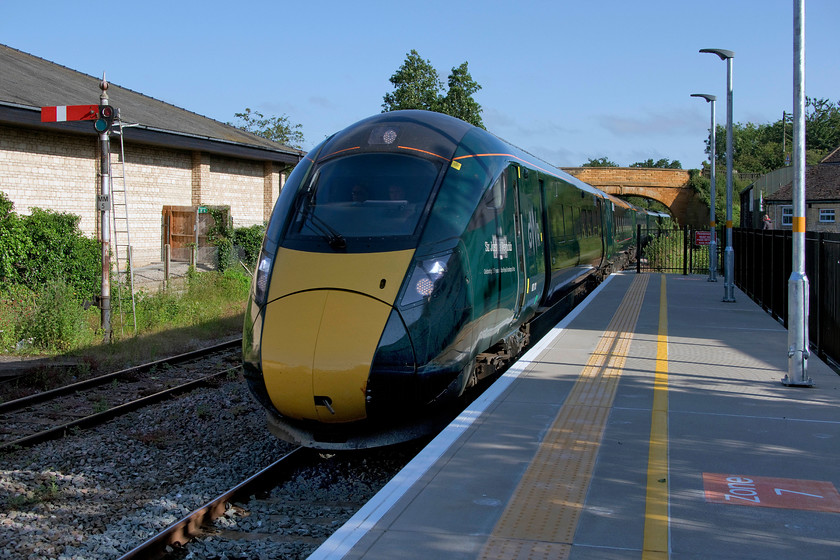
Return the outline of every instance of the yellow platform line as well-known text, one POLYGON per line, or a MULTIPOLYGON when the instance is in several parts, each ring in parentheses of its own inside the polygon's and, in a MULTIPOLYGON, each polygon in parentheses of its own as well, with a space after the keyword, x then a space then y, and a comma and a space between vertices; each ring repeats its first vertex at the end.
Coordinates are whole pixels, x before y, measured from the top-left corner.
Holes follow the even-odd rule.
POLYGON ((668 458, 668 357, 666 277, 662 274, 660 293, 660 303, 653 405, 651 420, 650 442, 647 477, 645 524, 642 560, 668 559, 669 555, 669 518, 668 503, 669 499, 668 458))
POLYGON ((536 558, 564 559, 568 557, 589 486, 597 455, 622 371, 625 363, 648 282, 649 275, 638 275, 633 282, 563 405, 479 556, 486 560, 501 558, 512 560, 536 558))

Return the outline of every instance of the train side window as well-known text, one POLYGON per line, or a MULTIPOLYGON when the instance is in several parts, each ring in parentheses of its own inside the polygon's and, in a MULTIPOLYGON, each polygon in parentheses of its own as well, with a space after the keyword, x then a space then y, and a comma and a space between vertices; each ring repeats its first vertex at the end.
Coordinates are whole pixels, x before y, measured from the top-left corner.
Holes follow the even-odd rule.
POLYGON ((507 173, 503 172, 493 184, 490 190, 490 195, 486 200, 486 206, 489 208, 499 209, 504 206, 506 186, 506 179, 507 173))

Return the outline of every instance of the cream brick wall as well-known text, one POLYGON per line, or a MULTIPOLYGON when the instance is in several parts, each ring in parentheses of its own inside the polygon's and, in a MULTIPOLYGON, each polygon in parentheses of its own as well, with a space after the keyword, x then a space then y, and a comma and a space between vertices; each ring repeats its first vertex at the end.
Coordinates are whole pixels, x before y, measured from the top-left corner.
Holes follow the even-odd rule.
POLYGON ((263 209, 264 163, 258 161, 238 160, 216 156, 205 156, 209 161, 209 186, 205 189, 202 203, 206 205, 226 205, 231 207, 231 212, 234 227, 247 226, 264 222, 263 209))
POLYGON ((80 229, 92 236, 97 227, 96 205, 97 183, 96 140, 72 135, 64 135, 22 130, 0 126, 0 188, 14 204, 16 213, 29 215, 32 207, 36 207, 75 214, 81 217, 80 229))
MULTIPOLYGON (((246 160, 126 143, 125 175, 131 240, 135 267, 162 261, 162 206, 230 205, 235 227, 265 223, 279 193, 281 178, 278 166, 268 162, 246 160)), ((0 126, 0 189, 14 202, 17 213, 28 214, 33 206, 81 216, 80 229, 91 237, 98 237, 99 218, 96 208, 96 196, 99 192, 97 138, 0 126)), ((120 188, 122 173, 118 137, 112 137, 112 172, 116 189, 120 188)))

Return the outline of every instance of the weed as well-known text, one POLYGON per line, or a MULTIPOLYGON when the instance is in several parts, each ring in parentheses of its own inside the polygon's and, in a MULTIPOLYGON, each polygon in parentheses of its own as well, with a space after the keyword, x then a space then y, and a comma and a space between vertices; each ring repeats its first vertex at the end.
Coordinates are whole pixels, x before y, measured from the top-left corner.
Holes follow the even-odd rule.
POLYGON ((51 475, 44 483, 40 484, 33 490, 12 497, 7 500, 7 506, 11 509, 19 509, 31 506, 37 504, 54 500, 59 496, 60 490, 55 477, 51 475))
POLYGON ((196 414, 199 419, 203 419, 210 416, 211 411, 211 407, 208 405, 203 403, 196 406, 196 414))
POLYGON ((110 408, 108 402, 103 396, 100 400, 95 403, 93 409, 96 414, 101 413, 106 411, 110 408))

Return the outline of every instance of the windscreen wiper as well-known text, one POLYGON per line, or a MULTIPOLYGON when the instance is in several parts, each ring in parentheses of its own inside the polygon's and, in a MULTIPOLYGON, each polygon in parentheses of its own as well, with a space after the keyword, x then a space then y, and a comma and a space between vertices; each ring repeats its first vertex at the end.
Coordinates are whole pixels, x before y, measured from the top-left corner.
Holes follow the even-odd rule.
POLYGON ((319 234, 325 239, 330 247, 336 251, 345 250, 347 246, 345 238, 336 230, 325 221, 317 216, 312 212, 311 207, 307 206, 304 211, 304 222, 310 229, 319 234))

